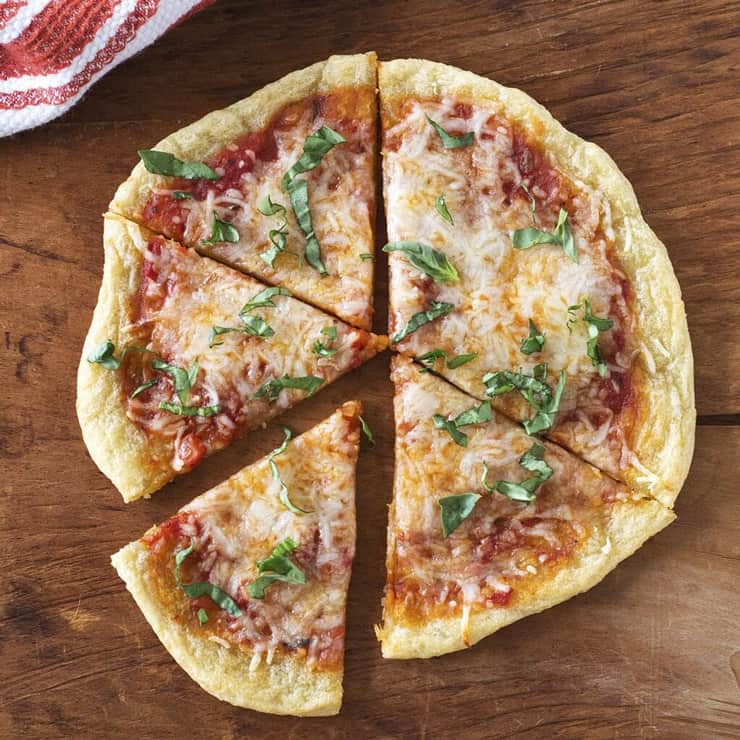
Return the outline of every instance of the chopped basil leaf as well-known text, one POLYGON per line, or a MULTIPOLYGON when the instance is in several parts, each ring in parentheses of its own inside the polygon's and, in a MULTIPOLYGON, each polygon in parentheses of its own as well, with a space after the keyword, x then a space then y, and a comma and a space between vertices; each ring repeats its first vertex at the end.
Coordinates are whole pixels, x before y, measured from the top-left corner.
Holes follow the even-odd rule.
MULTIPOLYGON (((528 471, 534 472, 535 476, 526 479, 518 483, 500 480, 495 483, 495 490, 513 500, 528 503, 533 501, 536 497, 536 491, 539 486, 551 477, 553 470, 544 460, 545 447, 536 442, 520 457, 519 464, 528 471)), ((488 491, 493 489, 486 483, 487 469, 484 463, 484 474, 482 482, 488 491)))
POLYGON ((568 212, 560 207, 556 228, 553 233, 543 231, 534 227, 514 230, 512 241, 514 248, 522 250, 541 244, 553 244, 561 246, 565 254, 575 263, 579 261, 574 239, 568 221, 568 212))
POLYGON ((376 444, 373 433, 368 424, 362 415, 359 415, 359 419, 361 426, 362 433, 363 433, 373 448, 376 444))
POLYGON ((587 354, 601 377, 605 377, 608 372, 608 368, 603 359, 598 343, 598 334, 610 329, 615 325, 612 320, 595 316, 592 311, 589 299, 584 297, 582 304, 577 304, 568 307, 569 317, 567 323, 569 333, 572 333, 572 326, 578 321, 576 312, 583 307, 584 313, 583 320, 588 326, 587 354))
POLYGON ((435 208, 442 218, 450 224, 454 226, 454 221, 446 205, 445 194, 440 194, 436 200, 435 204, 435 208))
POLYGON ((203 163, 192 161, 182 161, 170 153, 153 150, 139 150, 138 153, 147 171, 154 174, 189 179, 203 179, 214 180, 220 177, 215 171, 203 163))
POLYGON ((209 338, 209 348, 220 346, 224 343, 215 339, 219 336, 228 333, 241 333, 261 338, 267 338, 274 335, 274 330, 265 322, 261 318, 254 316, 243 316, 244 327, 233 327, 213 326, 210 331, 209 338))
POLYGON ((280 378, 275 378, 266 382, 260 387, 255 395, 255 398, 261 398, 266 397, 269 402, 276 401, 282 389, 298 389, 306 391, 309 396, 314 393, 324 384, 324 379, 316 376, 293 377, 286 375, 280 378))
POLYGON ((488 466, 484 461, 483 465, 483 469, 481 479, 481 484, 489 494, 496 490, 496 485, 492 485, 487 482, 488 472, 488 466))
POLYGON ((459 275, 456 269, 443 253, 421 242, 404 241, 402 242, 392 242, 385 245, 382 250, 387 253, 398 251, 404 253, 411 263, 438 283, 450 283, 459 281, 459 275))
POLYGON ((437 348, 421 355, 415 359, 431 368, 438 359, 444 359, 447 369, 456 369, 472 361, 478 357, 477 353, 462 354, 449 358, 447 354, 444 350, 437 348))
POLYGON ((285 452, 293 434, 289 428, 283 426, 284 439, 281 445, 272 451, 268 457, 268 461, 273 479, 280 484, 279 499, 284 506, 293 513, 299 515, 307 514, 312 512, 303 509, 293 504, 290 498, 288 489, 281 477, 276 463, 274 458, 285 452))
POLYGON ((181 416, 192 417, 200 417, 207 418, 220 413, 221 407, 217 404, 212 406, 196 407, 187 406, 168 402, 160 402, 159 408, 181 416))
POLYGON ((525 452, 520 459, 520 465, 529 471, 537 474, 542 481, 549 479, 553 472, 552 468, 545 462, 544 457, 545 449, 543 445, 535 442, 530 449, 525 452))
POLYGON ((374 255, 370 253, 362 253, 359 255, 360 259, 364 261, 369 260, 374 260, 374 255))
POLYGON ((189 192, 180 190, 173 191, 173 195, 176 200, 193 199, 193 195, 189 192))
POLYGON ((327 343, 319 340, 315 340, 311 347, 312 353, 320 357, 327 358, 332 356, 337 353, 338 350, 334 348, 330 348, 327 343))
POLYGON ((273 229, 268 232, 268 237, 271 243, 270 247, 260 253, 260 257, 269 267, 274 267, 274 261, 279 254, 285 251, 287 239, 287 232, 281 229, 273 229))
POLYGON ((464 520, 468 518, 473 511, 477 502, 481 498, 480 494, 470 492, 441 498, 438 502, 441 509, 441 513, 442 531, 445 538, 457 529, 464 520))
POLYGON ((584 321, 596 327, 600 333, 612 328, 614 324, 612 320, 595 316, 592 312, 590 302, 588 298, 584 298, 583 304, 584 306, 584 321))
POLYGON ((495 487, 498 492, 515 501, 530 503, 536 498, 535 490, 539 483, 539 478, 528 478, 521 483, 517 483, 501 480, 497 481, 495 487))
POLYGON ((391 344, 397 344, 409 335, 417 330, 422 326, 448 314, 456 307, 452 304, 432 300, 430 304, 430 308, 424 311, 418 312, 413 315, 405 327, 391 339, 391 344))
POLYGON ((120 360, 115 357, 115 345, 111 340, 107 340, 106 342, 100 345, 87 357, 87 361, 92 364, 98 364, 107 369, 112 370, 119 370, 123 358, 123 354, 120 360))
POLYGON ((291 296, 292 294, 287 289, 280 287, 268 287, 254 295, 240 310, 240 315, 245 314, 255 309, 260 308, 276 307, 276 305, 271 299, 276 296, 291 296))
POLYGON ((523 354, 528 355, 536 353, 541 351, 545 342, 545 336, 541 333, 539 331, 531 319, 529 321, 529 333, 527 337, 521 340, 520 349, 523 354))
POLYGON ((201 626, 208 622, 208 617, 207 613, 204 608, 200 608, 197 613, 198 621, 201 626))
POLYGON ((433 416, 433 422, 435 429, 447 431, 450 436, 456 444, 462 447, 466 447, 468 443, 468 438, 466 434, 459 430, 454 420, 448 419, 438 413, 433 416))
POLYGON ((560 402, 566 381, 566 375, 565 371, 561 371, 555 390, 551 397, 548 401, 543 401, 540 406, 535 406, 536 410, 535 416, 529 419, 523 421, 523 426, 526 432, 531 435, 536 434, 551 428, 554 424, 559 408, 560 402))
POLYGON ((267 216, 272 216, 278 214, 286 214, 286 208, 282 204, 273 202, 269 194, 268 194, 261 204, 257 206, 257 209, 260 214, 267 216))
POLYGON ((433 415, 433 422, 436 429, 442 429, 448 432, 455 443, 466 448, 468 442, 468 438, 466 434, 460 431, 459 427, 468 425, 486 423, 492 419, 492 411, 490 402, 484 401, 480 405, 471 408, 461 413, 453 419, 448 419, 441 415, 437 414, 433 415))
POLYGON ((266 590, 273 582, 281 581, 293 584, 306 584, 305 574, 300 569, 289 557, 297 547, 296 542, 289 537, 279 543, 267 558, 257 561, 258 577, 253 583, 248 586, 248 591, 253 598, 264 599, 266 590))
POLYGON ((321 333, 328 338, 333 341, 337 339, 337 329, 335 325, 330 325, 321 329, 321 333))
POLYGON ((132 399, 136 398, 138 395, 152 387, 156 386, 158 382, 158 379, 153 379, 140 385, 130 394, 129 398, 132 399))
POLYGON ((286 172, 282 179, 281 186, 284 192, 290 184, 298 174, 306 172, 316 167, 327 153, 335 146, 346 141, 344 137, 327 126, 323 126, 305 139, 302 155, 298 161, 286 172))
POLYGON ((182 406, 187 404, 190 392, 196 380, 199 369, 199 364, 197 361, 187 370, 164 362, 158 358, 154 358, 152 362, 152 368, 157 371, 162 372, 173 378, 174 389, 182 406))
POLYGON ((445 149, 452 149, 466 147, 474 143, 474 134, 472 131, 458 136, 451 135, 445 131, 442 127, 427 115, 426 119, 438 135, 445 149))
POLYGON ((306 237, 306 244, 304 248, 305 260, 322 276, 329 275, 321 259, 321 254, 319 242, 313 230, 312 220, 308 200, 308 187, 305 179, 296 179, 289 182, 287 186, 289 196, 296 219, 301 230, 306 237))
MULTIPOLYGON (((180 568, 182 561, 192 552, 195 542, 192 538, 189 547, 178 552, 175 557, 175 578, 178 587, 182 589, 189 598, 194 599, 205 595, 210 597, 212 601, 228 613, 231 617, 241 617, 242 613, 235 601, 224 591, 217 586, 209 582, 199 582, 188 584, 182 583, 180 579, 180 568)), ((199 618, 200 624, 204 622, 199 618)))
POLYGON ((214 212, 213 215, 212 229, 210 238, 201 240, 201 245, 206 246, 212 246, 216 244, 225 242, 234 243, 239 241, 240 237, 239 233, 235 227, 230 223, 219 219, 214 212))

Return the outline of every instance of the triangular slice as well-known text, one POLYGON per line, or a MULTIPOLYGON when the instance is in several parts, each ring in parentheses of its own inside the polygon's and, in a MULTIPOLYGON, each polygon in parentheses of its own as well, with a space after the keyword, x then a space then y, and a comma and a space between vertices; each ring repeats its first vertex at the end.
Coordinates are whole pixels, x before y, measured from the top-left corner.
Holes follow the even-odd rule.
POLYGON ((319 425, 192 501, 175 515, 114 555, 112 563, 165 648, 189 675, 209 693, 235 705, 278 714, 311 715, 336 714, 341 706, 346 600, 355 548, 355 467, 358 454, 360 404, 351 401, 319 425), (295 514, 281 503, 283 484, 293 504, 311 513, 295 514))
POLYGON ((399 60, 381 64, 380 77, 385 202, 390 246, 390 261, 391 335, 419 326, 395 346, 414 357, 427 356, 434 369, 478 399, 495 392, 494 406, 519 421, 530 419, 550 437, 629 485, 670 505, 682 486, 692 457, 695 419, 691 349, 681 293, 665 248, 644 221, 631 186, 606 153, 566 131, 544 108, 522 92, 454 68, 420 60, 399 60), (564 371, 565 387, 558 404, 557 382, 564 371), (460 355, 475 355, 469 363, 456 366, 460 355))
POLYGON ((385 658, 430 657, 465 648, 507 624, 565 600, 595 585, 614 567, 675 518, 673 512, 651 499, 643 498, 556 445, 527 436, 520 426, 496 413, 405 358, 394 356, 392 374, 396 392, 394 403, 396 429, 394 495, 389 515, 387 573, 382 627, 377 630, 385 658))
POLYGON ((109 209, 261 279, 290 289, 295 295, 365 329, 371 328, 375 201, 376 107, 377 55, 372 53, 349 56, 335 56, 285 77, 224 110, 213 112, 153 146, 154 151, 174 155, 182 162, 197 163, 184 168, 159 154, 148 155, 150 170, 183 174, 193 178, 152 174, 141 161, 115 195, 109 209), (283 179, 287 176, 298 186, 294 193, 283 179), (291 171, 300 158, 302 166, 291 171))
POLYGON ((105 217, 105 264, 101 290, 79 367, 77 410, 84 438, 92 458, 128 501, 151 494, 177 475, 189 470, 208 454, 227 445, 238 433, 254 428, 382 350, 387 340, 346 324, 279 291, 117 216, 105 217))

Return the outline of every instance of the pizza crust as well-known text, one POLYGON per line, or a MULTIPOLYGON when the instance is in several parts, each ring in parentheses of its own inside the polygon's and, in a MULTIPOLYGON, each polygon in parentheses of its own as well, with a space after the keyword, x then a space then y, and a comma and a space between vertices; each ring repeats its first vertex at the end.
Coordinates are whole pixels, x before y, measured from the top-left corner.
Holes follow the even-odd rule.
POLYGON ((138 541, 128 545, 112 557, 112 563, 147 620, 163 645, 181 667, 206 691, 221 700, 242 707, 275 714, 286 714, 302 716, 322 716, 338 714, 342 699, 342 671, 311 671, 302 660, 290 655, 277 655, 269 666, 263 661, 253 670, 248 670, 251 653, 202 638, 172 619, 170 614, 154 598, 147 574, 146 547, 138 541))
POLYGON ((98 299, 83 349, 77 376, 77 413, 84 441, 95 464, 113 483, 127 502, 143 496, 148 496, 169 481, 175 475, 168 464, 153 465, 152 459, 157 447, 126 417, 119 374, 89 363, 86 358, 101 344, 110 339, 118 350, 132 339, 127 329, 130 303, 138 291, 143 252, 134 247, 142 237, 140 227, 119 217, 106 216, 104 224, 104 244, 105 258, 103 276, 98 299))
MULTIPOLYGON (((609 547, 593 540, 585 545, 583 553, 577 562, 561 570, 537 592, 536 598, 529 598, 526 604, 509 608, 497 608, 471 613, 465 640, 463 636, 460 617, 428 619, 421 623, 409 623, 397 618, 392 609, 386 612, 384 625, 376 628, 376 633, 382 644, 382 653, 385 658, 403 659, 432 657, 469 647, 503 627, 529 615, 537 613, 569 599, 593 587, 623 560, 632 554, 648 539, 673 521, 676 515, 656 501, 642 498, 638 504, 633 502, 616 505, 607 530, 609 547)), ((392 567, 392 554, 395 550, 392 533, 389 528, 389 573, 392 567)))
POLYGON ((615 254, 634 291, 638 326, 636 339, 641 351, 636 359, 633 380, 637 401, 637 417, 628 441, 644 469, 633 466, 624 469, 623 480, 644 495, 651 496, 671 507, 687 475, 693 454, 696 416, 693 383, 693 359, 681 291, 665 247, 644 220, 632 187, 613 161, 601 148, 569 132, 542 106, 520 90, 504 87, 492 81, 453 67, 424 60, 402 59, 380 64, 379 74, 381 108, 410 96, 422 99, 450 95, 479 102, 493 103, 524 127, 556 160, 558 169, 571 179, 602 191, 610 204, 615 236, 615 254))

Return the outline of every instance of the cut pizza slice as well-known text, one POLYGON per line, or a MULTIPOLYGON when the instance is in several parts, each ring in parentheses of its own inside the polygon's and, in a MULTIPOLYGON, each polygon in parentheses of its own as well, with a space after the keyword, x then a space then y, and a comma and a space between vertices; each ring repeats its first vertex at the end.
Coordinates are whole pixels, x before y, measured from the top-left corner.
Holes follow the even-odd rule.
POLYGON ((361 328, 371 328, 375 201, 376 105, 377 62, 375 53, 334 57, 290 74, 224 110, 215 111, 163 140, 152 149, 139 151, 141 159, 128 180, 120 186, 108 209, 269 283, 285 287, 295 295, 361 328))
POLYGON ((631 186, 605 152, 566 131, 544 108, 520 91, 445 65, 418 60, 398 60, 381 65, 379 78, 383 132, 384 189, 390 252, 391 339, 397 349, 421 360, 474 397, 491 399, 496 408, 522 422, 531 433, 544 433, 618 479, 670 506, 682 486, 692 457, 695 419, 691 349, 681 293, 665 249, 644 221, 631 186))
POLYGON ((510 623, 561 602, 595 585, 614 567, 675 518, 673 512, 655 500, 640 496, 555 444, 528 436, 519 425, 491 410, 490 401, 479 402, 404 357, 394 355, 392 373, 395 389, 396 462, 393 501, 389 512, 387 570, 382 626, 377 630, 385 658, 430 657, 465 648, 510 623))
POLYGON ((146 618, 169 653, 201 687, 223 701, 264 712, 299 715, 335 715, 341 706, 346 600, 355 548, 355 468, 358 455, 361 404, 351 401, 319 425, 293 440, 287 432, 283 446, 192 501, 175 515, 114 555, 111 561, 146 618))
POLYGON ((92 458, 128 501, 151 494, 177 475, 193 468, 206 455, 227 445, 239 433, 254 428, 370 358, 386 346, 386 339, 348 325, 292 297, 285 288, 271 287, 119 217, 105 217, 105 264, 101 289, 79 368, 77 410, 84 438, 92 458))

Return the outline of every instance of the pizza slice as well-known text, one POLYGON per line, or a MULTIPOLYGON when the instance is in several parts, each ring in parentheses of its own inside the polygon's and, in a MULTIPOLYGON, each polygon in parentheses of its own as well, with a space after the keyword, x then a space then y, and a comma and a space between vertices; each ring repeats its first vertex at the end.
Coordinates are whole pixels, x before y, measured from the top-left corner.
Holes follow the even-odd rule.
POLYGON ((555 444, 528 436, 520 426, 491 410, 490 401, 475 400, 402 356, 394 356, 392 370, 396 430, 394 492, 389 514, 387 572, 382 625, 377 631, 385 658, 430 657, 465 648, 510 623, 561 602, 595 585, 614 567, 675 518, 672 511, 653 499, 645 498, 555 444))
POLYGON ((203 457, 229 444, 239 433, 254 428, 359 365, 384 348, 387 340, 346 324, 292 297, 285 288, 271 287, 119 217, 106 216, 104 233, 105 265, 100 294, 79 366, 77 410, 84 438, 92 458, 128 501, 151 494, 177 475, 192 469, 203 457))
POLYGON ((151 150, 139 151, 141 161, 115 195, 108 209, 273 285, 284 286, 295 295, 361 328, 371 328, 375 201, 376 103, 377 62, 375 53, 334 57, 290 74, 228 108, 214 112, 165 138, 151 150))
POLYGON ((351 401, 319 425, 293 440, 288 433, 279 449, 187 504, 175 515, 114 555, 111 561, 146 618, 169 653, 201 687, 223 701, 264 712, 299 715, 331 715, 340 711, 342 692, 346 597, 355 549, 355 468, 358 455, 361 405, 351 401))
POLYGON ((566 131, 547 111, 524 93, 454 68, 420 60, 398 60, 381 65, 379 80, 383 134, 384 189, 390 252, 391 340, 397 349, 420 360, 473 396, 486 400, 534 433, 543 433, 631 486, 670 505, 680 490, 692 458, 695 416, 691 349, 681 294, 665 248, 644 221, 631 186, 605 152, 566 131))

